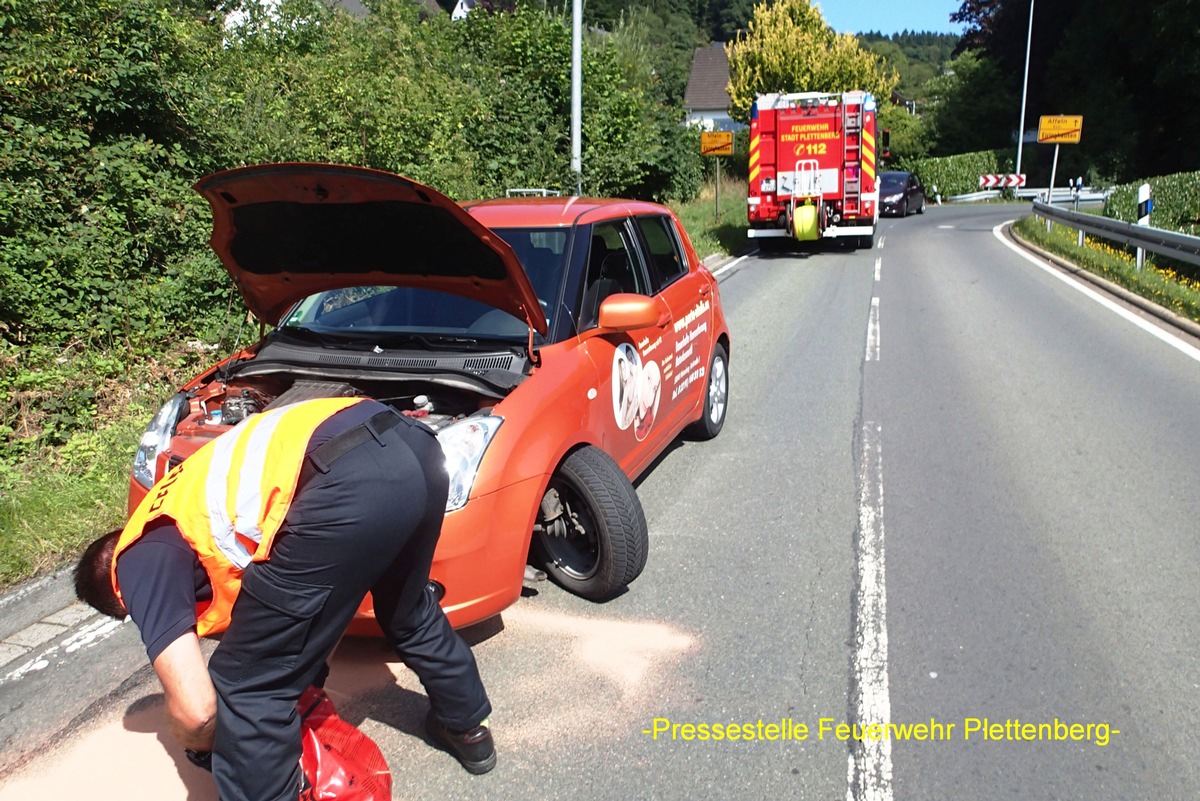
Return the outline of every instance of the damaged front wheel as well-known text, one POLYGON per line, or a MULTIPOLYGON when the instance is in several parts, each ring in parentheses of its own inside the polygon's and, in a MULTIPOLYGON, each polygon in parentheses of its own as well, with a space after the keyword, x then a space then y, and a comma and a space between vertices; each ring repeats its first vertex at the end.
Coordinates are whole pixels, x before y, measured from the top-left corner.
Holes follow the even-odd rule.
POLYGON ((599 448, 585 446, 568 455, 551 478, 535 523, 531 562, 546 571, 553 580, 574 594, 596 601, 610 598, 640 575, 646 563, 648 552, 648 532, 644 514, 635 490, 617 464, 599 448))

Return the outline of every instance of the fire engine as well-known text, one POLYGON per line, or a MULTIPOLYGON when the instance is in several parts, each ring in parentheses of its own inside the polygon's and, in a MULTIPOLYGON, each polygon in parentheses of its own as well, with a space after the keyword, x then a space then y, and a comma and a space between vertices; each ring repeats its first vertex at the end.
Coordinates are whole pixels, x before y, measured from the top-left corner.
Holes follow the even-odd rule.
POLYGON ((831 237, 852 237, 851 243, 864 248, 872 248, 878 215, 878 190, 876 176, 876 103, 871 94, 861 91, 838 93, 778 93, 759 95, 752 107, 750 131, 748 213, 749 238, 791 237, 804 242, 831 237))

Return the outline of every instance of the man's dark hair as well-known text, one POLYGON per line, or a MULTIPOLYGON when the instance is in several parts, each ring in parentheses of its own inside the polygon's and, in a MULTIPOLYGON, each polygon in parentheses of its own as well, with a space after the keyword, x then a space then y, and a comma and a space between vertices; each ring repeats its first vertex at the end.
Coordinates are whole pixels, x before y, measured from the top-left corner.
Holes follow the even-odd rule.
POLYGON ((123 529, 117 529, 102 536, 88 546, 76 567, 74 577, 77 597, 102 613, 118 619, 124 619, 127 613, 113 587, 111 572, 116 544, 123 529))

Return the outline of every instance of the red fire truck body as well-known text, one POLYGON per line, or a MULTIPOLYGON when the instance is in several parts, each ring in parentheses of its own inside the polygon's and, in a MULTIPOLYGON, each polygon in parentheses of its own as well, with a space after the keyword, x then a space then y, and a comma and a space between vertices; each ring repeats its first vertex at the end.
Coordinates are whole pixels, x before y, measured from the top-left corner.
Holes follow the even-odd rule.
POLYGON ((792 237, 806 242, 828 237, 854 237, 854 245, 871 248, 878 216, 878 190, 876 174, 876 102, 867 92, 830 93, 767 94, 759 96, 752 107, 750 133, 748 209, 749 238, 792 237))

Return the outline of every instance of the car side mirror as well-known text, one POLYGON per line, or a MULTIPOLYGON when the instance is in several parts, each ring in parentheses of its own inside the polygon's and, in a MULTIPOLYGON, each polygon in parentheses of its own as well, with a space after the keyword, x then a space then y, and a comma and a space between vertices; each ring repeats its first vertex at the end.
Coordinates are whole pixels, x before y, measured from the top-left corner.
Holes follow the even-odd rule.
POLYGON ((618 293, 610 296, 601 303, 598 316, 598 327, 603 330, 621 332, 651 327, 665 322, 665 313, 655 298, 629 293, 618 293))

